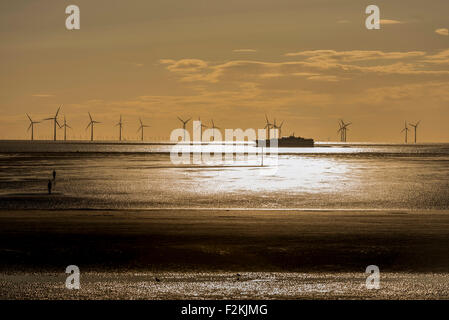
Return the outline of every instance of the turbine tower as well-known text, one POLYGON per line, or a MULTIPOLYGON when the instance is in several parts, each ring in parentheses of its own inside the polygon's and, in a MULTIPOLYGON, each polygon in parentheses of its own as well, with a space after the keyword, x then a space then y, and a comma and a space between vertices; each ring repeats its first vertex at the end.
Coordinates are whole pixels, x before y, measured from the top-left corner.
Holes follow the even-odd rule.
POLYGON ((407 145, 408 141, 408 131, 410 130, 407 125, 407 123, 405 120, 404 129, 400 132, 405 132, 405 142, 407 145))
POLYGON ((41 123, 38 121, 33 121, 29 115, 27 114, 26 114, 30 122, 30 124, 27 130, 27 132, 31 129, 31 141, 35 140, 34 139, 34 124, 41 123))
POLYGON ((340 141, 343 142, 344 142, 344 137, 343 132, 344 134, 344 129, 340 121, 339 123, 339 130, 338 128, 337 133, 340 133, 340 141))
POLYGON ((86 126, 86 131, 89 127, 90 126, 91 128, 91 141, 93 141, 94 124, 100 123, 102 122, 95 121, 93 120, 91 115, 89 111, 88 113, 90 120, 90 121, 87 127, 86 126))
POLYGON ((414 142, 416 145, 417 141, 417 129, 420 123, 420 121, 419 121, 415 124, 410 123, 409 125, 413 127, 414 129, 414 142))
POLYGON ((270 138, 270 129, 272 128, 273 124, 270 123, 268 118, 266 114, 265 113, 266 123, 266 124, 264 128, 265 129, 267 130, 267 140, 271 139, 270 138))
POLYGON ((63 128, 64 128, 64 141, 66 141, 66 129, 68 128, 73 129, 67 124, 65 114, 64 116, 64 124, 60 127, 63 128))
MULTIPOLYGON (((208 126, 201 123, 200 124, 200 142, 202 142, 202 130, 203 128, 207 128, 208 126)), ((201 121, 200 118, 201 117, 198 117, 198 121, 201 121)))
POLYGON ((186 136, 185 138, 186 124, 192 119, 190 118, 186 120, 184 120, 178 116, 177 118, 182 122, 183 126, 184 133, 184 137, 183 141, 185 141, 185 140, 186 136))
POLYGON ((122 120, 122 116, 120 114, 120 121, 115 125, 118 126, 119 126, 119 141, 123 140, 122 139, 122 128, 123 124, 122 120))
POLYGON ((58 123, 57 119, 60 109, 63 106, 60 106, 57 110, 57 111, 54 117, 52 117, 44 119, 45 120, 53 120, 54 122, 54 141, 56 141, 56 125, 58 125, 60 129, 61 127, 59 123, 58 123))
POLYGON ((276 124, 276 118, 274 121, 273 127, 274 129, 278 129, 276 138, 280 138, 282 137, 281 132, 281 130, 284 122, 283 120, 279 126, 277 125, 276 124))
POLYGON ((213 141, 215 141, 215 129, 220 129, 220 128, 215 126, 213 119, 211 119, 211 123, 212 123, 211 127, 213 131, 213 141))
POLYGON ((151 127, 147 125, 145 125, 143 124, 141 119, 139 117, 140 126, 137 131, 137 132, 141 131, 141 141, 143 141, 144 137, 144 128, 147 127, 151 127))

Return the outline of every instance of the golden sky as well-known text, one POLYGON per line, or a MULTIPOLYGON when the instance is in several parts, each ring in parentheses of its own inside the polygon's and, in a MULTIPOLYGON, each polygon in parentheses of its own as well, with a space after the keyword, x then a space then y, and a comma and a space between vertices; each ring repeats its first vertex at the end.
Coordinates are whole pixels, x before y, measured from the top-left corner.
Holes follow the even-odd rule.
MULTIPOLYGON (((342 118, 353 123, 348 134, 348 141, 403 142, 401 131, 405 120, 412 122, 422 120, 418 139, 429 142, 449 141, 449 17, 449 0, 414 0, 378 1, 342 0, 136 0, 122 1, 112 0, 34 1, 17 0, 0 2, 0 106, 2 113, 0 120, 0 139, 28 139, 26 111, 36 121, 53 115, 59 105, 63 105, 61 112, 75 130, 68 132, 69 138, 87 138, 88 110, 100 123, 95 128, 96 138, 116 139, 118 129, 114 126, 122 113, 124 121, 124 137, 137 140, 138 117, 152 127, 145 130, 146 137, 168 137, 172 129, 181 126, 175 116, 200 118, 209 126, 211 118, 220 128, 259 128, 264 126, 264 114, 284 122, 283 134, 291 133, 320 140, 338 140, 338 119, 342 118), (379 5, 382 21, 380 30, 366 30, 365 25, 365 7, 371 4, 379 5), (65 7, 71 4, 79 5, 81 13, 81 29, 69 31, 65 27, 65 7)), ((52 133, 51 122, 36 125, 36 138, 50 138, 52 133)))

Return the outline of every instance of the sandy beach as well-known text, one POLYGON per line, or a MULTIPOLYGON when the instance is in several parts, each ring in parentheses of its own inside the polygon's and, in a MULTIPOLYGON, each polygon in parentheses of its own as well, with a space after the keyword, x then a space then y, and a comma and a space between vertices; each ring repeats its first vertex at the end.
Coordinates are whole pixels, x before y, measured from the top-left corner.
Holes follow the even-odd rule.
POLYGON ((283 210, 176 210, 119 211, 75 211, 0 211, 0 269, 5 270, 57 270, 72 263, 89 270, 133 270, 137 269, 175 271, 203 270, 246 271, 286 271, 293 272, 316 271, 360 271, 370 264, 378 265, 383 271, 434 272, 449 272, 449 215, 443 211, 430 212, 382 211, 305 211, 283 210))
POLYGON ((449 216, 447 212, 363 211, 227 210, 189 210, 108 211, 0 211, 0 226, 1 296, 5 298, 150 298, 154 299, 179 298, 397 298, 448 298, 449 244, 449 216), (75 295, 64 290, 65 266, 73 264, 79 266, 82 273, 84 289, 75 295), (364 289, 366 265, 377 265, 386 280, 384 290, 375 294, 364 289), (163 280, 159 285, 153 280, 156 276, 163 280), (237 280, 236 273, 242 276, 237 280))

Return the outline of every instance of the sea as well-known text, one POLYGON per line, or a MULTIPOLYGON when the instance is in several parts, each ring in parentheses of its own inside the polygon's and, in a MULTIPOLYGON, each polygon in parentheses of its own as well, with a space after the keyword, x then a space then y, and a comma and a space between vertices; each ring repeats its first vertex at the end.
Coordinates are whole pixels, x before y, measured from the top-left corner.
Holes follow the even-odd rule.
POLYGON ((262 150, 251 143, 230 144, 214 143, 199 145, 161 143, 64 141, 0 141, 0 209, 108 209, 112 210, 172 208, 183 209, 255 209, 337 210, 449 210, 449 143, 422 144, 352 143, 337 143, 319 142, 312 148, 266 148, 262 150), (52 195, 48 194, 48 180, 52 183, 52 195), (57 175, 54 181, 52 174, 54 169, 57 175))

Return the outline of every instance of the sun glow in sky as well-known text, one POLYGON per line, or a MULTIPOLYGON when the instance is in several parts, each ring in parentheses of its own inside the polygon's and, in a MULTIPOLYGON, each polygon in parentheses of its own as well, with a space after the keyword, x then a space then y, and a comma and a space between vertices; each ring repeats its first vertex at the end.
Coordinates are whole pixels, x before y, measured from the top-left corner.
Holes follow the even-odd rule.
MULTIPOLYGON (((88 111, 101 123, 94 128, 100 137, 112 138, 117 136, 116 123, 123 114, 125 139, 138 139, 139 116, 149 126, 145 134, 149 137, 168 137, 172 129, 181 125, 175 116, 200 118, 209 126, 211 118, 221 128, 259 128, 264 126, 264 114, 285 122, 283 134, 291 133, 322 140, 337 140, 338 119, 342 118, 353 123, 347 136, 350 141, 380 141, 403 142, 401 131, 405 120, 412 122, 421 120, 420 141, 449 141, 449 37, 448 0, 434 0, 431 5, 424 0, 374 1, 381 9, 381 30, 366 30, 365 25, 365 7, 372 3, 356 0, 331 1, 327 0, 235 0, 219 1, 191 0, 114 1, 110 0, 76 0, 81 12, 81 30, 68 31, 65 27, 65 9, 72 1, 40 0, 33 1, 17 0, 0 2, 0 51, 1 59, 0 88, 0 139, 29 138, 27 112, 35 121, 52 116, 59 105, 63 105, 61 112, 73 128, 72 138, 87 138, 88 111)), ((36 138, 49 138, 53 132, 51 122, 36 125, 36 138)))

